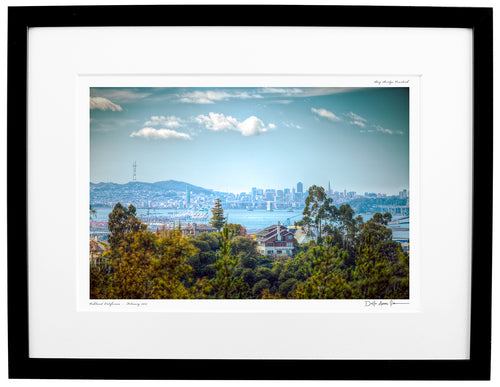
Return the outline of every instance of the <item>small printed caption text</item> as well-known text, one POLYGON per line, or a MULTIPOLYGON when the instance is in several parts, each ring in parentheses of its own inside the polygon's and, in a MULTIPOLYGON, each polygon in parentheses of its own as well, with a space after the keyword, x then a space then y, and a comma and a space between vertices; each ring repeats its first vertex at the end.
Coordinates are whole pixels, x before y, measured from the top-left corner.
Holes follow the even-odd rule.
POLYGON ((96 306, 115 307, 121 306, 132 307, 138 307, 147 306, 148 302, 129 301, 125 302, 115 301, 93 301, 88 304, 91 306, 96 306))
POLYGON ((374 80, 374 83, 378 85, 379 86, 400 86, 409 85, 410 80, 374 80))

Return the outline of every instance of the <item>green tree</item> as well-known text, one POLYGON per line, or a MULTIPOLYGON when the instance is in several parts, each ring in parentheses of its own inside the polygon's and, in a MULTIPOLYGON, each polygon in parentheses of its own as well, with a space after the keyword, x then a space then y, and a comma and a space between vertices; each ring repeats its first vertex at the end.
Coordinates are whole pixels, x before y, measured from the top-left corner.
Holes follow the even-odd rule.
POLYGON ((211 211, 212 213, 210 224, 220 232, 222 228, 225 224, 226 223, 226 219, 224 216, 224 211, 221 203, 220 198, 217 198, 215 202, 214 206, 211 211))
POLYGON ((360 241, 364 242, 369 235, 373 239, 373 243, 376 245, 381 242, 388 241, 392 241, 392 230, 384 225, 375 221, 372 219, 365 223, 361 231, 360 236, 360 241))
POLYGON ((298 255, 289 260, 284 263, 283 268, 280 272, 278 279, 280 283, 286 282, 288 279, 293 278, 299 281, 305 281, 309 275, 308 268, 308 258, 306 252, 300 252, 298 255))
POLYGON ((267 267, 261 266, 257 268, 255 272, 256 274, 257 281, 259 281, 262 279, 266 279, 270 281, 272 280, 273 276, 273 274, 272 269, 271 269, 267 267))
POLYGON ((390 293, 389 297, 396 299, 409 299, 409 254, 400 251, 398 255, 398 261, 394 266, 394 270, 393 275, 390 282, 390 293))
POLYGON ((150 298, 151 283, 150 282, 150 272, 155 253, 155 235, 148 231, 143 230, 139 231, 130 231, 125 235, 111 261, 113 277, 111 283, 111 298, 116 299, 145 299, 150 298))
MULTIPOLYGON (((246 237, 247 231, 245 227, 244 227, 240 224, 230 223, 224 224, 225 225, 223 226, 228 228, 230 233, 234 234, 235 237, 240 236, 244 237, 245 235, 246 237)), ((227 217, 225 220, 227 221, 227 217)))
POLYGON ((333 238, 326 236, 325 243, 312 248, 312 259, 309 265, 309 271, 311 274, 304 283, 298 284, 296 291, 298 298, 313 299, 339 299, 350 298, 352 291, 346 279, 346 274, 342 269, 344 262, 347 258, 347 253, 336 245, 333 244, 333 238))
POLYGON ((316 231, 318 241, 321 242, 324 224, 328 220, 328 215, 331 210, 333 201, 329 198, 327 196, 324 188, 319 186, 314 185, 309 188, 309 192, 305 202, 305 207, 303 211, 303 217, 301 221, 297 222, 297 224, 305 228, 309 233, 312 230, 316 231))
POLYGON ((380 242, 375 246, 373 236, 369 233, 362 244, 360 244, 358 255, 356 259, 355 266, 352 276, 355 293, 356 298, 367 299, 372 299, 391 298, 391 283, 394 273, 394 269, 389 260, 380 253, 380 242))
POLYGON ((140 240, 140 238, 135 235, 141 232, 145 232, 147 226, 141 223, 136 217, 136 210, 134 206, 125 207, 118 202, 108 216, 108 229, 110 233, 108 236, 109 248, 103 255, 104 260, 108 262, 110 267, 100 268, 98 273, 94 268, 91 286, 105 286, 105 290, 101 294, 106 294, 106 298, 141 298, 147 291, 147 272, 152 256, 151 251, 140 242, 146 243, 144 239, 140 240), (95 276, 100 273, 101 279, 95 276))
POLYGON ((214 251, 215 252, 220 246, 220 242, 215 233, 209 233, 203 232, 192 239, 194 240, 203 241, 207 243, 208 243, 210 250, 214 251))
POLYGON ((249 290, 248 286, 241 277, 237 277, 234 275, 235 269, 238 263, 238 259, 231 255, 231 244, 232 235, 229 234, 229 229, 224 227, 221 232, 221 245, 220 250, 217 254, 217 259, 215 263, 216 275, 212 282, 216 298, 221 298, 225 299, 234 298, 243 298, 249 290))
POLYGON ((110 289, 112 278, 111 274, 107 270, 106 266, 101 264, 102 265, 90 265, 90 299, 107 299, 111 298, 110 293, 110 289))
POLYGON ((245 237, 240 236, 236 236, 232 241, 231 246, 231 254, 235 255, 239 255, 240 253, 244 253, 245 255, 250 256, 256 255, 255 244, 253 241, 245 237))
POLYGON ((132 204, 127 208, 119 203, 117 203, 108 217, 108 229, 110 233, 108 238, 111 251, 115 253, 118 249, 126 234, 130 232, 137 232, 141 230, 145 230, 147 226, 139 221, 136 217, 136 209, 132 204))
POLYGON ((134 207, 125 208, 118 203, 109 217, 109 228, 111 232, 109 238, 111 248, 104 253, 104 258, 109 261, 109 267, 95 268, 91 269, 91 295, 98 297, 117 299, 184 298, 192 297, 193 292, 183 285, 189 281, 192 268, 186 262, 196 251, 192 244, 177 231, 162 231, 159 236, 146 230, 146 226, 136 219, 134 207))
POLYGON ((256 258, 244 253, 240 253, 238 256, 239 261, 239 265, 244 268, 252 269, 253 271, 257 265, 257 260, 256 258))
POLYGON ((296 292, 298 282, 297 279, 293 278, 289 278, 279 286, 279 292, 283 298, 292 298, 295 294, 295 290, 296 292))
POLYGON ((271 285, 268 279, 262 279, 256 283, 255 284, 252 289, 252 292, 254 296, 254 298, 261 298, 263 294, 264 290, 266 290, 269 292, 271 285))
POLYGON ((334 207, 330 213, 332 220, 338 225, 341 232, 343 241, 342 246, 345 249, 347 249, 349 241, 348 240, 348 235, 351 234, 356 224, 354 217, 354 211, 349 204, 343 204, 338 208, 334 207))
POLYGON ((245 268, 242 270, 241 277, 245 283, 246 282, 250 288, 252 288, 256 281, 256 277, 255 273, 252 269, 248 268, 245 268))
POLYGON ((220 245, 219 241, 213 234, 203 233, 195 237, 188 240, 194 246, 196 250, 195 254, 188 258, 186 262, 193 267, 193 280, 201 279, 204 277, 211 280, 215 273, 214 265, 216 260, 216 251, 220 245))
POLYGON ((389 213, 387 212, 383 214, 379 213, 375 213, 372 218, 371 220, 375 223, 383 225, 387 225, 392 219, 392 215, 389 213))
POLYGON ((93 205, 89 205, 89 217, 90 221, 91 221, 96 218, 97 215, 97 211, 91 206, 93 205))
POLYGON ((159 239, 156 245, 156 253, 151 263, 151 271, 152 285, 151 294, 152 298, 163 299, 174 299, 189 298, 194 297, 184 285, 184 281, 188 280, 193 268, 185 262, 195 254, 195 249, 186 237, 182 237, 182 235, 175 231, 169 231, 166 236, 159 239))
POLYGON ((392 241, 392 230, 385 225, 391 220, 391 215, 387 213, 383 215, 377 212, 370 220, 365 223, 359 235, 360 243, 366 240, 368 236, 373 237, 373 245, 379 245, 379 251, 382 256, 388 259, 391 264, 394 265, 398 264, 399 258, 399 254, 404 253, 399 242, 392 241))

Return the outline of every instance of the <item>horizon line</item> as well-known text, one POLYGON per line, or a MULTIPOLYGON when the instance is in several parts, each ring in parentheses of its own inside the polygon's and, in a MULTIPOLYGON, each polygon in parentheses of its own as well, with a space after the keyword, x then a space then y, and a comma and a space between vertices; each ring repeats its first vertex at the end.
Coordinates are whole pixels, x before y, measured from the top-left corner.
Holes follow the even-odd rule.
MULTIPOLYGON (((228 191, 216 190, 212 188, 207 188, 194 184, 179 180, 171 179, 166 180, 160 180, 152 182, 150 181, 128 181, 124 183, 120 183, 111 181, 101 181, 97 183, 90 181, 89 184, 111 184, 124 185, 132 183, 137 183, 154 184, 158 183, 171 181, 185 184, 204 189, 208 191, 224 193, 230 193, 235 194, 252 192, 251 190, 253 187, 246 191, 236 190, 238 191, 232 190, 228 191)), ((364 193, 374 193, 390 195, 390 194, 395 195, 404 190, 409 191, 409 188, 403 188, 397 193, 389 193, 389 191, 383 192, 378 192, 365 190, 364 193)), ((344 192, 342 191, 351 192, 355 192, 358 194, 362 191, 355 191, 344 188, 344 190, 332 190, 332 192, 344 192)), ((282 190, 285 188, 262 188, 257 185, 256 188, 263 189, 269 189, 282 190)), ((298 183, 303 183, 299 181, 291 186, 286 188, 294 187, 298 183)), ((307 187, 304 187, 304 191, 307 191, 311 186, 307 187)), ((324 188, 327 192, 328 188, 324 186, 319 186, 324 188)))

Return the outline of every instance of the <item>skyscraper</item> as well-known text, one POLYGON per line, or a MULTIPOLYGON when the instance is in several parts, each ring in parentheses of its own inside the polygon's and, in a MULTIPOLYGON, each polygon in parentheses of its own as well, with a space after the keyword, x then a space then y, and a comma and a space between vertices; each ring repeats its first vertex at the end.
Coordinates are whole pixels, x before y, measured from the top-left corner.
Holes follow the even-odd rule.
POLYGON ((303 184, 302 182, 298 182, 297 185, 297 193, 303 193, 303 184))
POLYGON ((265 193, 266 200, 271 201, 275 201, 276 191, 275 189, 267 189, 266 188, 265 193))
POLYGON ((285 202, 289 202, 291 200, 292 196, 291 197, 291 192, 290 188, 285 188, 284 191, 284 198, 285 202))
POLYGON ((257 189, 256 187, 252 187, 252 201, 254 202, 256 201, 257 193, 257 189))

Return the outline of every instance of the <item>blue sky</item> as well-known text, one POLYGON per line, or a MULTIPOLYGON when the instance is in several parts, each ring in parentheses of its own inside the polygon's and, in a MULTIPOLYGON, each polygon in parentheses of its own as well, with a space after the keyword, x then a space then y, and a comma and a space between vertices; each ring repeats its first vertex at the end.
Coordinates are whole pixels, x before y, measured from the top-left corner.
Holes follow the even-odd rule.
POLYGON ((137 181, 151 182, 174 179, 215 190, 230 192, 248 192, 253 187, 281 189, 295 187, 300 180, 306 188, 314 184, 327 187, 329 181, 333 190, 342 191, 396 193, 409 187, 409 92, 407 88, 335 88, 274 87, 270 88, 90 88, 90 182, 109 182, 124 183, 132 180, 133 162, 137 162, 137 181))

